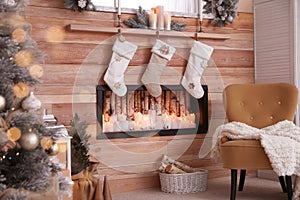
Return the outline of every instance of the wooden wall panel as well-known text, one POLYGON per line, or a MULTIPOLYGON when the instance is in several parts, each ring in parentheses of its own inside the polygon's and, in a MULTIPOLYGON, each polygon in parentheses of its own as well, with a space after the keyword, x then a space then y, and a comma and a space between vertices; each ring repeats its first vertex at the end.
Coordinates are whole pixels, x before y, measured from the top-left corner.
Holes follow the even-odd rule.
MULTIPOLYGON (((200 41, 214 48, 211 59, 201 79, 202 84, 207 84, 209 92, 209 130, 207 134, 176 136, 103 140, 96 140, 98 130, 96 120, 96 102, 95 85, 104 83, 103 76, 110 60, 112 44, 117 36, 113 34, 82 31, 68 31, 68 24, 80 24, 94 26, 116 26, 116 14, 107 12, 74 12, 63 7, 64 1, 60 0, 47 1, 41 0, 31 0, 24 13, 26 20, 32 24, 31 37, 37 42, 38 48, 47 54, 44 66, 43 82, 35 90, 36 96, 43 102, 43 106, 49 113, 53 113, 61 123, 68 125, 74 114, 78 113, 81 119, 89 123, 88 131, 91 135, 91 152, 100 162, 98 168, 100 174, 108 175, 113 192, 118 192, 157 186, 159 185, 156 170, 163 154, 167 154, 195 167, 202 167, 209 170, 209 178, 227 176, 228 172, 222 168, 222 164, 211 160, 208 153, 211 147, 212 134, 217 126, 225 122, 225 113, 222 98, 223 89, 228 85, 234 83, 253 83, 254 74, 253 39, 253 15, 246 6, 252 4, 252 0, 243 0, 239 2, 242 11, 231 25, 222 28, 211 25, 208 19, 204 20, 204 32, 209 33, 217 33, 229 35, 230 39, 225 40, 215 39, 201 39, 200 41), (199 152, 204 155, 199 159, 199 152)), ((176 48, 176 53, 163 72, 161 78, 161 84, 179 84, 184 73, 191 45, 194 38, 174 37, 170 38, 159 37, 176 48)), ((130 63, 125 73, 125 84, 141 84, 140 79, 151 57, 151 48, 156 38, 143 36, 125 35, 127 40, 136 43, 139 48, 130 63)), ((198 30, 198 19, 173 17, 174 20, 188 24, 185 31, 194 32, 198 30)), ((132 14, 123 14, 122 20, 135 16, 132 14)), ((128 28, 125 24, 123 28, 128 28)))

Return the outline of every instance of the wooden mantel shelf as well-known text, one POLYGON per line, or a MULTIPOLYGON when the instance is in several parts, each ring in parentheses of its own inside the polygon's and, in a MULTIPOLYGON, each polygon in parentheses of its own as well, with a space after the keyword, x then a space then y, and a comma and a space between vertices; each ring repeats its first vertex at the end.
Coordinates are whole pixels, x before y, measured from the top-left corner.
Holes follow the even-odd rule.
MULTIPOLYGON (((125 28, 127 29, 122 29, 122 33, 126 34, 145 35, 154 36, 158 34, 160 35, 158 36, 178 37, 196 37, 196 33, 197 34, 197 38, 214 39, 218 39, 223 40, 230 39, 230 35, 224 34, 207 33, 203 32, 201 33, 189 32, 169 31, 159 31, 153 30, 143 29, 125 28)), ((71 31, 85 31, 92 32, 113 33, 118 33, 119 28, 115 27, 103 27, 86 25, 70 24, 69 24, 67 28, 71 31)))

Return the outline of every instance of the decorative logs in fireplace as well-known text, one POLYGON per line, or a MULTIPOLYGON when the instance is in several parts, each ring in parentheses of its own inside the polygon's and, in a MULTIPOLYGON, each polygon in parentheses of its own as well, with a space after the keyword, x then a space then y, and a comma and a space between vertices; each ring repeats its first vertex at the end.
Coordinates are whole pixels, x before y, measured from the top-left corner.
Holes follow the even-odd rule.
POLYGON ((97 85, 96 89, 97 101, 97 119, 99 124, 98 139, 113 138, 145 137, 157 135, 163 136, 167 135, 188 134, 193 134, 206 133, 208 129, 208 93, 207 85, 203 85, 204 95, 201 99, 196 99, 192 96, 180 85, 166 85, 162 86, 162 95, 156 98, 149 94, 144 86, 138 85, 127 85, 127 95, 120 97, 114 94, 107 85, 97 85))

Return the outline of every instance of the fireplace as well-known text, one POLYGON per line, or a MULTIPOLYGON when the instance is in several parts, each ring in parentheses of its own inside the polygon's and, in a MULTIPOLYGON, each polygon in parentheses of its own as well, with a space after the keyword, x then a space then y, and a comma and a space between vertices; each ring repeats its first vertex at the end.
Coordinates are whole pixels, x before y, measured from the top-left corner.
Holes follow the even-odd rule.
POLYGON ((97 109, 97 120, 99 124, 99 130, 97 135, 97 139, 128 138, 140 137, 159 136, 186 134, 205 134, 208 129, 208 90, 207 85, 203 85, 204 94, 202 98, 197 99, 192 96, 180 85, 162 85, 162 95, 155 98, 150 95, 144 86, 140 85, 127 85, 127 94, 123 97, 119 97, 113 93, 107 85, 96 85, 97 109))

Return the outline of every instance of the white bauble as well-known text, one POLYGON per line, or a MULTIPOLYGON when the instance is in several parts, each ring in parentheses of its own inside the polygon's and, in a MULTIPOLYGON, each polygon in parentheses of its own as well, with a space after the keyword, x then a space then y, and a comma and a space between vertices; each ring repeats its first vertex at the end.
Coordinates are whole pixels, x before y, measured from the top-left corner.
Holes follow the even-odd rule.
POLYGON ((38 135, 33 132, 27 132, 29 133, 22 134, 21 138, 18 141, 22 148, 26 150, 33 150, 39 146, 39 139, 38 135))
POLYGON ((22 108, 25 110, 30 111, 36 111, 40 109, 41 107, 41 101, 36 98, 33 93, 34 92, 30 92, 30 94, 27 98, 23 100, 22 104, 22 108))
POLYGON ((6 101, 4 97, 0 95, 0 111, 1 111, 5 108, 6 104, 6 101))

